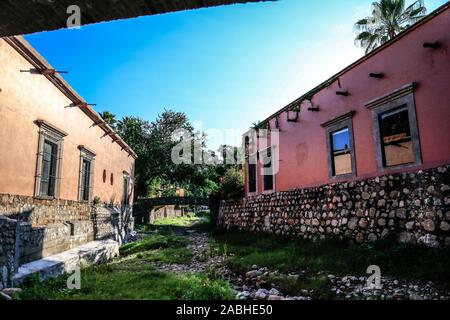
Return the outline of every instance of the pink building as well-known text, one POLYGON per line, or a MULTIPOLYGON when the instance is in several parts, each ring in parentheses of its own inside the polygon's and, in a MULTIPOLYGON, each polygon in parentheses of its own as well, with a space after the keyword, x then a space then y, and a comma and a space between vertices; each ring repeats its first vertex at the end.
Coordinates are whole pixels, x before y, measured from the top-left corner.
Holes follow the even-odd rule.
POLYGON ((405 171, 417 171, 450 163, 450 5, 446 4, 393 40, 357 61, 262 122, 260 128, 272 130, 279 129, 279 144, 271 143, 272 163, 278 163, 279 171, 272 175, 261 175, 261 161, 248 161, 265 158, 265 147, 259 146, 257 153, 251 151, 247 152, 246 171, 246 196, 324 185, 337 182, 358 180, 405 171))
POLYGON ((245 231, 269 233, 312 240, 327 237, 345 239, 360 243, 395 237, 399 242, 424 244, 431 247, 450 246, 450 11, 450 4, 447 3, 402 34, 343 70, 322 84, 274 114, 246 135, 246 198, 239 200, 222 201, 218 210, 218 225, 226 229, 234 228, 245 231))
POLYGON ((66 82, 21 36, 0 38, 0 155, 0 243, 1 247, 0 266, 6 265, 17 269, 18 265, 67 250, 93 240, 111 238, 120 242, 133 227, 132 207, 133 199, 134 169, 136 154, 66 82))

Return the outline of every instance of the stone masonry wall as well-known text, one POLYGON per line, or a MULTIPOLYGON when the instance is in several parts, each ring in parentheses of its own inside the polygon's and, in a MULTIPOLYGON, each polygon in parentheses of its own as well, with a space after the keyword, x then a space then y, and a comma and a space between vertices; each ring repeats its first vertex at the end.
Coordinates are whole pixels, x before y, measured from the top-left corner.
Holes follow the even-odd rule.
POLYGON ((0 215, 6 216, 13 219, 29 222, 34 226, 43 226, 56 223, 64 223, 68 221, 86 221, 90 220, 91 206, 89 203, 74 201, 56 199, 52 200, 40 199, 32 197, 16 195, 2 194, 0 197, 0 215))
POLYGON ((9 286, 12 282, 12 276, 13 272, 17 269, 18 265, 16 258, 16 253, 17 249, 16 245, 18 234, 17 236, 17 232, 18 224, 16 220, 9 219, 5 217, 0 217, 0 286, 4 287, 9 286))
POLYGON ((133 210, 131 206, 124 208, 117 206, 98 206, 93 208, 91 218, 93 224, 95 239, 113 239, 121 243, 126 240, 126 236, 134 229, 134 225, 133 210))
POLYGON ((94 240, 112 239, 120 243, 124 242, 134 227, 134 222, 131 206, 124 207, 105 205, 94 205, 87 203, 79 203, 74 201, 54 200, 42 200, 29 197, 9 195, 0 195, 0 281, 5 277, 10 278, 12 274, 11 270, 15 271, 19 265, 56 254, 65 251, 94 240))
POLYGON ((319 187, 262 195, 237 201, 222 201, 219 209, 218 226, 227 229, 236 229, 254 232, 264 232, 310 239, 329 237, 347 238, 360 243, 381 239, 395 234, 402 243, 423 243, 429 246, 450 245, 450 166, 444 166, 430 170, 383 176, 360 181, 332 184, 319 187))
POLYGON ((184 215, 184 208, 175 205, 157 206, 153 206, 150 202, 145 199, 141 199, 136 202, 133 209, 135 218, 138 223, 152 223, 157 220, 165 218, 169 218, 180 217, 184 215))

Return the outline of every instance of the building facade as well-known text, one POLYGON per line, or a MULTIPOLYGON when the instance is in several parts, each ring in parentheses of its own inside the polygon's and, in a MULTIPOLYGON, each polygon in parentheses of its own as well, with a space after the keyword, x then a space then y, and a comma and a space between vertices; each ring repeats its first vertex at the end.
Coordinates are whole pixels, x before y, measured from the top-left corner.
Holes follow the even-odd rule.
POLYGON ((358 242, 373 241, 392 235, 404 242, 423 243, 433 246, 450 243, 450 5, 447 3, 400 35, 349 66, 325 82, 274 114, 245 135, 245 166, 246 198, 239 201, 223 201, 219 209, 218 223, 225 228, 236 228, 249 231, 274 233, 312 239, 333 236, 352 239, 358 242))
POLYGON ((0 238, 2 249, 0 263, 8 257, 15 259, 14 268, 23 263, 51 255, 95 239, 112 238, 121 241, 132 226, 132 214, 135 153, 27 42, 21 37, 6 37, 0 39, 0 152, 0 238))
POLYGON ((348 67, 312 91, 301 97, 261 123, 259 127, 260 135, 266 128, 268 132, 268 144, 259 142, 257 149, 247 151, 246 180, 246 196, 318 186, 329 183, 356 180, 399 172, 431 168, 450 163, 450 66, 450 36, 448 32, 450 25, 450 11, 447 4, 428 18, 387 44, 348 67), (273 149, 274 161, 278 164, 277 172, 269 179, 260 174, 265 161, 250 161, 264 158, 265 150, 270 145, 273 149), (278 142, 271 143, 271 132, 278 131, 278 142))

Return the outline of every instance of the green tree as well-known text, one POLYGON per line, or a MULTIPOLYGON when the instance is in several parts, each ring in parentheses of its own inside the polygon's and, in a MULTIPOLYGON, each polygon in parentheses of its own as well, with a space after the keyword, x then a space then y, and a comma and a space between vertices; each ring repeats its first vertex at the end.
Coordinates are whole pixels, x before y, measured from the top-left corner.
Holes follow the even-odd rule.
POLYGON ((135 170, 136 186, 135 192, 138 197, 144 197, 153 196, 160 192, 164 194, 169 194, 174 193, 177 188, 184 188, 192 194, 199 195, 203 195, 211 187, 209 170, 205 165, 183 164, 174 164, 171 157, 173 148, 179 141, 173 139, 173 134, 176 130, 183 129, 192 134, 194 138, 200 146, 205 147, 204 135, 200 133, 195 134, 194 130, 187 117, 184 113, 176 112, 169 110, 164 110, 155 121, 151 122, 135 117, 125 117, 117 123, 117 131, 136 153, 138 157, 135 170))
POLYGON ((365 49, 366 54, 372 51, 386 42, 392 39, 399 34, 424 17, 427 11, 423 0, 417 0, 406 8, 405 0, 381 0, 372 4, 372 15, 356 22, 355 29, 358 34, 355 40, 355 44, 365 49))
POLYGON ((240 164, 226 164, 225 160, 227 152, 237 159, 241 154, 241 148, 226 146, 221 146, 214 165, 205 162, 176 164, 172 162, 172 149, 180 142, 173 137, 175 130, 183 129, 190 134, 194 141, 193 144, 199 146, 204 159, 211 158, 214 153, 206 149, 206 135, 202 132, 196 132, 185 114, 169 110, 164 110, 155 121, 151 122, 135 117, 125 117, 117 123, 116 127, 119 134, 138 155, 135 170, 135 194, 139 197, 155 196, 160 193, 164 195, 173 195, 178 188, 184 188, 187 196, 201 196, 206 197, 219 190, 220 181, 229 168, 240 168, 240 164))
POLYGON ((221 178, 219 190, 222 199, 235 199, 235 200, 243 198, 245 193, 244 180, 244 175, 242 171, 238 168, 234 167, 227 168, 227 170, 222 178, 221 178))
POLYGON ((147 164, 151 159, 151 150, 149 144, 151 132, 151 125, 148 121, 135 117, 125 117, 117 123, 117 131, 128 145, 135 151, 138 157, 135 167, 135 192, 136 196, 145 196, 149 187, 155 182, 150 178, 152 175, 151 173, 152 169, 147 164))

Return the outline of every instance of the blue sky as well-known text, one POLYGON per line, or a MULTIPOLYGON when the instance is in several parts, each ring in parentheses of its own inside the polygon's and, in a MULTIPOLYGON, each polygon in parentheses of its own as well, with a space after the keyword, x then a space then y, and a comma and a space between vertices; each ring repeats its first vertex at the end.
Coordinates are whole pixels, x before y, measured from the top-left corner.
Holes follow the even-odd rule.
MULTIPOLYGON (((133 115, 152 120, 165 108, 186 112, 189 118, 210 135, 210 145, 215 146, 223 142, 232 144, 236 141, 220 141, 220 134, 234 135, 234 139, 244 132, 252 123, 265 118, 363 55, 363 50, 354 46, 353 24, 356 20, 369 14, 370 0, 333 0, 321 1, 282 0, 273 2, 226 6, 131 19, 85 26, 78 30, 62 30, 31 35, 25 37, 56 69, 70 71, 64 77, 78 93, 90 103, 97 103, 96 111, 110 111, 118 116, 133 115)), ((445 0, 424 0, 429 11, 445 3, 445 0)))

